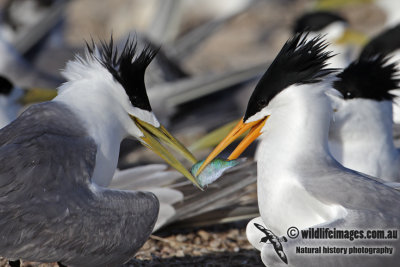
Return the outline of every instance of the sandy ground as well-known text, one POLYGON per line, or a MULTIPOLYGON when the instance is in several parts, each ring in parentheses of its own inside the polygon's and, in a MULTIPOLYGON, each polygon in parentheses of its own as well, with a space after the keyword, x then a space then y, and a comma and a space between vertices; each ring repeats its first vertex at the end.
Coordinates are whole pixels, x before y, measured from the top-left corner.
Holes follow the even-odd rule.
MULTIPOLYGON (((132 260, 125 264, 124 267, 132 266, 239 266, 243 265, 248 266, 263 266, 258 251, 252 248, 246 237, 245 231, 246 221, 216 226, 201 229, 199 228, 176 228, 172 226, 152 235, 132 260)), ((50 267, 57 266, 57 264, 44 264, 28 262, 23 262, 21 266, 28 267, 50 267)), ((6 260, 0 258, 0 266, 4 267, 9 266, 6 260)))

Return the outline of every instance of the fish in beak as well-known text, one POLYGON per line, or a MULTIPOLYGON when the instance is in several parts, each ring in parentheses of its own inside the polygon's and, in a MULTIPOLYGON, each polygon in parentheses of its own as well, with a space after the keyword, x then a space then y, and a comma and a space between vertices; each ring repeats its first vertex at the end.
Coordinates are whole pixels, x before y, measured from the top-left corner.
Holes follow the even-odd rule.
POLYGON ((174 168, 181 173, 195 185, 200 189, 203 190, 189 170, 184 167, 181 162, 177 160, 175 156, 164 147, 161 143, 161 141, 169 145, 173 149, 181 154, 193 164, 197 162, 197 160, 192 153, 171 134, 166 130, 164 126, 160 125, 158 128, 133 116, 131 116, 133 121, 143 134, 140 138, 141 143, 159 156, 167 162, 170 166, 174 168))
POLYGON ((269 116, 268 116, 256 121, 246 123, 241 119, 233 129, 218 145, 209 155, 204 162, 197 171, 196 176, 198 176, 211 161, 221 152, 229 145, 241 136, 245 132, 249 130, 249 132, 236 148, 231 154, 228 158, 228 160, 232 160, 237 159, 250 144, 261 135, 261 131, 265 124, 269 116))

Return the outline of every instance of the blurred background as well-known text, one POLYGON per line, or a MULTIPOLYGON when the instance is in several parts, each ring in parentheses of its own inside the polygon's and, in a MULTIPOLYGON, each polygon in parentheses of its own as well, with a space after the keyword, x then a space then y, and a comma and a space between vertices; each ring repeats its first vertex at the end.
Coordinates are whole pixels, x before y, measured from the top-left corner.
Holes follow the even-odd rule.
MULTIPOLYGON (((398 23, 389 12, 391 5, 398 5, 396 0, 354 0, 350 1, 332 0, 313 1, 309 0, 140 0, 0 0, 0 74, 17 86, 25 88, 38 87, 53 90, 65 81, 60 73, 67 61, 73 59, 75 54, 83 54, 86 43, 108 41, 111 35, 118 47, 122 48, 129 36, 137 36, 140 45, 150 44, 160 51, 146 74, 146 84, 151 105, 156 115, 176 137, 193 150, 198 159, 204 158, 211 150, 212 146, 193 146, 197 140, 213 130, 233 120, 240 118, 244 112, 250 95, 257 81, 287 39, 292 35, 296 20, 305 13, 324 10, 336 13, 346 19, 349 27, 369 38, 377 34, 390 25, 398 23)), ((250 177, 242 187, 233 189, 225 194, 225 200, 216 205, 217 213, 210 213, 210 209, 199 213, 188 212, 182 219, 174 219, 154 234, 128 266, 204 265, 227 266, 246 264, 253 266, 262 265, 258 252, 252 249, 245 236, 246 222, 257 215, 255 173, 250 173, 245 177, 250 177), (222 212, 226 206, 235 207, 240 205, 244 208, 238 213, 222 212)), ((138 146, 136 142, 127 140, 121 145, 120 169, 147 164, 161 163, 158 157, 138 146)), ((178 210, 187 199, 193 199, 194 189, 183 187, 185 198, 174 206, 178 210)), ((363 45, 351 44, 353 54, 357 55, 363 45)), ((223 191, 229 186, 220 185, 207 192, 223 191)), ((245 153, 251 160, 254 152, 254 146, 245 153)), ((34 263, 23 263, 27 266, 39 266, 34 263)), ((197 201, 206 201, 204 196, 197 201)), ((229 179, 229 175, 220 179, 229 179)), ((4 259, 3 266, 7 266, 4 259)))

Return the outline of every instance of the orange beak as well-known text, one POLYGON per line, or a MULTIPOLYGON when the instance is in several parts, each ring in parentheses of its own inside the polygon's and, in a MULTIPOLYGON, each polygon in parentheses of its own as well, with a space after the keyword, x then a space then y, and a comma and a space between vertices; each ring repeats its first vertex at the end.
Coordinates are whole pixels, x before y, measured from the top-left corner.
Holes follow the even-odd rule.
POLYGON ((239 122, 234 128, 217 146, 209 155, 204 162, 197 171, 196 176, 198 176, 211 161, 221 152, 229 145, 238 138, 245 132, 249 129, 251 130, 244 139, 240 143, 227 159, 229 160, 233 160, 239 157, 243 152, 255 139, 261 135, 261 130, 265 124, 265 123, 269 116, 268 116, 260 120, 248 123, 244 123, 242 118, 239 122))

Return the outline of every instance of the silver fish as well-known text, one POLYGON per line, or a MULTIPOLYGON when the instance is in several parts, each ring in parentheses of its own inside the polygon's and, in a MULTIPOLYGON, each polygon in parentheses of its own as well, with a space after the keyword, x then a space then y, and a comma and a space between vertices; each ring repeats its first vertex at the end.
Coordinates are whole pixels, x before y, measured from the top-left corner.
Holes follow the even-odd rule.
POLYGON ((226 160, 217 158, 213 160, 212 160, 206 168, 196 177, 197 170, 198 170, 204 161, 204 160, 200 161, 193 165, 190 171, 197 181, 201 187, 205 188, 204 187, 212 183, 222 176, 223 173, 227 170, 238 165, 239 164, 247 160, 245 159, 247 158, 242 158, 234 160, 226 160))

